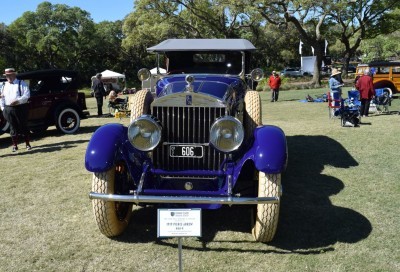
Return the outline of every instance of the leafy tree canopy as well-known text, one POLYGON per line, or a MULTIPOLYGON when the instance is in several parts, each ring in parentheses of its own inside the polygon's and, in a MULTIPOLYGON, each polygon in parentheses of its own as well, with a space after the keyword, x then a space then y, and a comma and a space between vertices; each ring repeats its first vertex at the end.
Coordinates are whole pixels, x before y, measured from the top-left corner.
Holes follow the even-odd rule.
POLYGON ((145 49, 169 38, 247 38, 259 49, 253 57, 253 64, 266 70, 276 70, 288 66, 300 66, 300 56, 298 50, 299 40, 304 41, 303 54, 310 55, 313 46, 317 60, 314 70, 313 84, 320 84, 320 70, 323 56, 325 52, 325 39, 329 44, 328 51, 336 58, 343 61, 345 67, 351 59, 362 55, 363 61, 375 58, 399 57, 399 47, 400 1, 396 0, 257 0, 163 0, 159 1, 145 0, 134 0, 134 10, 121 21, 94 23, 88 12, 76 7, 46 2, 40 3, 35 11, 27 12, 8 26, 0 25, 0 43, 3 50, 0 54, 0 65, 16 67, 19 71, 54 67, 79 70, 86 78, 103 69, 112 69, 126 73, 128 78, 136 78, 136 72, 143 67, 153 68, 156 63, 155 56, 147 53, 145 49))

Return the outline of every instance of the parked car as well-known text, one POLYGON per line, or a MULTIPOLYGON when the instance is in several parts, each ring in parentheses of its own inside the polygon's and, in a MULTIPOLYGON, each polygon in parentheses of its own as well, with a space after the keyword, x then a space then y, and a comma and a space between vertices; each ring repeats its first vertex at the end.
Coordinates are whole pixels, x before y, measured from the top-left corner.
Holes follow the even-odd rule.
POLYGON ((324 75, 329 75, 331 74, 331 70, 332 70, 331 66, 322 66, 321 69, 321 74, 324 75))
MULTIPOLYGON (((256 241, 268 242, 273 239, 278 223, 281 191, 281 174, 285 169, 288 157, 285 133, 278 127, 271 125, 262 125, 260 93, 251 89, 253 81, 258 82, 264 76, 261 69, 250 70, 250 53, 256 49, 249 41, 242 39, 170 39, 146 50, 158 54, 157 59, 167 58, 167 74, 157 81, 155 95, 147 90, 140 90, 132 98, 130 126, 126 127, 121 124, 107 124, 95 131, 87 147, 85 158, 85 168, 93 173, 91 198, 96 222, 101 233, 108 237, 120 235, 128 226, 133 204, 143 206, 156 204, 160 207, 174 207, 216 209, 224 205, 248 204, 253 211, 252 224, 252 233, 256 241)), ((141 69, 138 73, 140 80, 147 80, 151 75, 149 69, 141 69)))
POLYGON ((306 75, 310 75, 308 73, 304 72, 301 70, 294 68, 285 68, 285 69, 281 71, 281 76, 290 77, 301 77, 306 75))
POLYGON ((379 61, 375 61, 367 64, 361 64, 357 66, 357 70, 355 76, 355 81, 363 74, 365 69, 368 68, 373 72, 373 81, 375 89, 385 89, 390 96, 400 91, 400 62, 379 61))
MULTIPOLYGON (((17 78, 26 82, 29 87, 31 96, 28 101, 29 105, 28 128, 34 133, 39 133, 45 131, 50 126, 55 125, 60 132, 67 134, 75 133, 79 128, 81 118, 85 118, 88 114, 86 106, 85 93, 78 93, 78 73, 75 71, 54 69, 50 70, 43 70, 27 72, 17 74, 17 78)), ((9 126, 8 122, 4 118, 0 110, 0 134, 4 133, 8 130, 9 126)), ((2 84, 7 80, 3 78, 0 81, 0 90, 2 84)))
POLYGON ((348 73, 355 73, 356 71, 356 69, 357 67, 351 64, 349 64, 347 70, 348 73))

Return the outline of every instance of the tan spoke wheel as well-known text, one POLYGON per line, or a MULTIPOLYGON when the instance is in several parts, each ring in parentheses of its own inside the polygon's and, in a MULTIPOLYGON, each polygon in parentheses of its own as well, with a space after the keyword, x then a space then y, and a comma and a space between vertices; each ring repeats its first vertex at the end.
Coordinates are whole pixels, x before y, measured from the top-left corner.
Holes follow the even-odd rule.
MULTIPOLYGON (((108 237, 112 237, 120 235, 126 228, 129 222, 132 212, 132 203, 124 202, 105 201, 103 200, 96 199, 92 200, 93 210, 96 222, 101 233, 108 237)), ((108 194, 121 194, 122 182, 127 182, 128 179, 126 170, 124 166, 116 166, 105 172, 94 173, 92 181, 92 191, 97 193, 108 194)))
POLYGON ((132 101, 130 101, 131 113, 130 120, 131 122, 143 114, 150 113, 150 105, 153 100, 153 96, 152 95, 149 91, 145 90, 140 90, 132 97, 132 101))
MULTIPOLYGON (((277 227, 279 215, 280 201, 276 204, 260 204, 256 205, 256 209, 253 210, 253 220, 252 233, 255 240, 259 242, 270 242, 274 237, 277 227)), ((266 174, 263 172, 259 172, 258 189, 258 197, 280 197, 281 189, 281 174, 266 174)))
POLYGON ((262 118, 261 101, 259 93, 256 91, 247 91, 244 99, 245 101, 245 114, 244 118, 245 134, 245 141, 251 139, 253 136, 253 132, 256 127, 260 125, 262 125, 262 118))

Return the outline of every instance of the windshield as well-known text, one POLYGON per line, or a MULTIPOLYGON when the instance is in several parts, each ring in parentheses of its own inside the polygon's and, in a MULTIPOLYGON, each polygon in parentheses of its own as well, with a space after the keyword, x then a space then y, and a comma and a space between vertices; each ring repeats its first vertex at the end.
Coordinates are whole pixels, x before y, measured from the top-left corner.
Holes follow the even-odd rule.
POLYGON ((242 70, 242 56, 241 52, 170 52, 167 54, 168 62, 168 74, 194 73, 221 74, 226 74, 239 75, 242 70))

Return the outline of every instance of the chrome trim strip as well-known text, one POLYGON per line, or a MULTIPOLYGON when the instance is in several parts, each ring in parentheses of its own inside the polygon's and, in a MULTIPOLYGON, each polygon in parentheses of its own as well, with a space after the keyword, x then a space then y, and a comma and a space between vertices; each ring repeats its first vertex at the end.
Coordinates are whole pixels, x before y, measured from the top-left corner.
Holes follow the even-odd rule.
POLYGON ((201 93, 189 93, 192 97, 192 105, 186 105, 186 98, 187 92, 183 92, 179 93, 170 94, 162 97, 160 97, 153 101, 151 107, 190 107, 188 108, 195 107, 202 107, 219 108, 223 108, 227 107, 226 103, 222 100, 217 97, 201 93))
POLYGON ((129 202, 133 202, 137 204, 142 203, 164 203, 187 204, 211 204, 234 205, 239 205, 270 204, 278 204, 281 198, 277 197, 259 197, 261 198, 253 197, 205 197, 183 196, 176 197, 174 196, 161 196, 139 195, 124 195, 102 194, 93 192, 89 192, 89 199, 98 199, 108 201, 129 202))
POLYGON ((166 180, 170 179, 173 180, 210 180, 214 181, 215 180, 219 178, 217 176, 209 177, 190 176, 165 176, 161 175, 160 178, 166 180))

